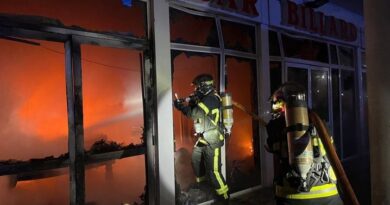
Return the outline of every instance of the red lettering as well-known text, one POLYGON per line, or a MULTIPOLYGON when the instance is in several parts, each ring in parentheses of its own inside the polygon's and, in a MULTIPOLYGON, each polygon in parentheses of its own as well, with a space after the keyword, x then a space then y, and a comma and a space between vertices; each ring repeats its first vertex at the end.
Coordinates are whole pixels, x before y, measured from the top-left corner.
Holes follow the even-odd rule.
POLYGON ((228 6, 230 9, 237 10, 237 6, 235 0, 229 0, 229 2, 228 6))
POLYGON ((308 28, 307 27, 306 24, 306 7, 302 6, 300 7, 301 13, 300 11, 301 17, 300 22, 301 22, 300 26, 304 29, 308 28))
POLYGON ((357 37, 357 29, 355 25, 351 23, 348 23, 349 31, 350 35, 348 36, 350 36, 349 41, 356 41, 357 37))
POLYGON ((205 1, 211 1, 211 3, 215 3, 215 1, 217 5, 222 6, 224 5, 224 0, 202 0, 205 1))
POLYGON ((319 31, 320 34, 323 35, 325 34, 325 30, 324 19, 324 14, 321 12, 317 12, 319 13, 316 13, 318 17, 319 31))
POLYGON ((317 29, 316 16, 314 10, 315 9, 310 8, 308 9, 309 13, 309 30, 313 32, 317 32, 317 31, 318 27, 317 29))
POLYGON ((335 17, 331 16, 328 19, 329 27, 328 34, 331 36, 337 37, 338 35, 337 29, 336 26, 336 22, 335 17))
POLYGON ((300 29, 336 38, 347 41, 356 41, 358 33, 358 30, 356 26, 341 19, 336 18, 333 16, 327 16, 321 12, 317 12, 313 9, 308 7, 298 5, 291 1, 287 0, 281 0, 282 16, 282 24, 289 26, 294 26, 298 29, 300 29))
POLYGON ((258 16, 259 14, 257 10, 256 5, 257 0, 243 0, 243 7, 242 11, 249 14, 254 14, 252 15, 258 16))
POLYGON ((288 1, 287 2, 287 8, 286 10, 288 18, 287 19, 287 24, 294 25, 294 26, 298 26, 299 22, 298 15, 298 7, 295 3, 288 1))
POLYGON ((340 35, 341 39, 348 40, 350 38, 349 35, 348 28, 348 24, 343 20, 339 20, 339 27, 340 35))

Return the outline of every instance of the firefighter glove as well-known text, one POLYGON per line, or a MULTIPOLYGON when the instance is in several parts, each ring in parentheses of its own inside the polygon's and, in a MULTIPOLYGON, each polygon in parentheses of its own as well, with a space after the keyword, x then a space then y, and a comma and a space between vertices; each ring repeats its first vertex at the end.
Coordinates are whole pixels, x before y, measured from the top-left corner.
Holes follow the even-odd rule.
POLYGON ((174 107, 177 109, 181 111, 183 111, 185 107, 184 102, 184 100, 182 99, 177 99, 173 101, 174 107))

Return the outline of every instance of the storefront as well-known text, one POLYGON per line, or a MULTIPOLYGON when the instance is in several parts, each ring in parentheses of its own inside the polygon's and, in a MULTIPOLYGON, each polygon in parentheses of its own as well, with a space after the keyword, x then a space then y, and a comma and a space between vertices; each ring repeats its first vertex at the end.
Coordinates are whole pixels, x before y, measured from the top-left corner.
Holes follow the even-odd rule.
MULTIPOLYGON (((205 72, 211 73, 218 78, 221 91, 230 91, 238 102, 242 102, 253 112, 266 119, 269 108, 268 97, 278 86, 287 81, 294 81, 306 86, 309 107, 322 117, 332 133, 337 151, 353 181, 355 179, 352 173, 358 161, 364 162, 364 172, 368 171, 368 143, 366 115, 367 101, 365 79, 363 28, 363 16, 332 4, 328 3, 318 8, 313 8, 301 1, 274 0, 264 1, 250 1, 257 9, 247 10, 248 5, 242 1, 194 1, 175 1, 171 2, 170 18, 173 78, 173 93, 183 85, 187 90, 190 79, 182 81, 184 74, 178 74, 185 68, 193 76, 198 73, 205 72), (180 27, 175 19, 180 19, 185 26, 180 27), (240 96, 250 90, 246 98, 240 96), (198 70, 194 74, 189 70, 198 70), (178 65, 182 60, 183 66, 178 65), (253 77, 247 79, 245 75, 253 77)), ((273 177, 268 168, 272 163, 262 148, 266 136, 262 127, 239 110, 234 109, 235 117, 239 123, 235 124, 232 140, 236 137, 243 141, 228 144, 225 148, 226 177, 233 187, 233 192, 241 193, 252 186, 259 187, 270 185, 268 179, 273 177), (241 167, 231 167, 242 159, 234 150, 246 143, 243 132, 249 133, 254 149, 253 158, 260 174, 257 183, 235 186, 231 172, 241 167)), ((191 123, 183 124, 183 120, 174 112, 175 137, 180 136, 180 140, 176 139, 176 148, 183 149, 185 145, 182 141, 191 123)), ((361 185, 353 182, 356 187, 361 185)))
MULTIPOLYGON (((180 202, 181 193, 188 193, 196 182, 191 167, 191 151, 195 141, 193 134, 192 122, 171 107, 175 93, 180 97, 188 96, 192 92, 191 81, 197 74, 206 73, 213 75, 219 92, 230 92, 234 100, 244 106, 249 111, 267 120, 270 116, 269 96, 278 86, 287 81, 297 81, 306 87, 309 107, 323 118, 333 135, 338 154, 346 166, 347 172, 358 169, 356 163, 368 158, 366 75, 366 68, 364 64, 363 16, 329 3, 317 8, 310 8, 301 1, 275 0, 182 0, 162 1, 158 0, 120 1, 111 9, 119 11, 105 15, 98 15, 106 9, 103 3, 94 9, 88 6, 90 1, 81 4, 71 1, 67 3, 68 7, 78 7, 80 13, 87 9, 84 16, 75 17, 65 12, 52 12, 59 6, 55 3, 46 5, 48 9, 42 9, 41 5, 3 7, 0 12, 28 15, 38 15, 60 20, 67 26, 74 25, 100 32, 115 31, 113 35, 131 36, 143 42, 153 42, 152 47, 130 50, 125 41, 106 39, 113 48, 99 47, 84 44, 97 44, 93 41, 81 42, 83 75, 85 141, 96 139, 98 135, 107 134, 106 139, 121 143, 146 142, 146 155, 135 158, 136 162, 123 159, 117 161, 121 168, 114 166, 114 175, 119 175, 128 181, 119 180, 114 183, 108 180, 98 181, 99 186, 94 186, 91 179, 105 173, 101 170, 95 174, 92 169, 86 171, 86 178, 91 177, 86 186, 87 200, 105 204, 107 199, 93 193, 118 192, 122 201, 131 201, 141 194, 145 185, 150 194, 147 198, 150 204, 171 204, 180 202), (131 187, 135 191, 130 198, 124 191, 114 191, 124 186, 131 187), (137 169, 126 174, 122 170, 131 170, 134 163, 137 169), (101 188, 110 183, 115 190, 101 188), (142 134, 142 139, 133 139, 142 134), (100 98, 102 93, 108 98, 100 98), (136 184, 130 181, 137 178, 136 184), (90 19, 101 19, 96 22, 90 19)), ((222 154, 223 171, 233 197, 272 185, 273 170, 272 156, 263 149, 267 135, 260 123, 241 110, 234 108, 234 125, 231 137, 227 139, 222 154)), ((50 36, 40 42, 43 48, 63 55, 67 50, 57 45, 52 45, 50 36)), ((60 96, 47 95, 55 102, 66 95, 64 91, 60 96)), ((68 192, 60 189, 56 194, 66 199, 68 192)), ((0 46, 14 47, 7 41, 0 39, 0 46)), ((64 101, 58 109, 69 115, 64 101)), ((51 155, 66 152, 66 146, 59 151, 46 153, 51 155)), ((360 192, 366 191, 361 184, 353 183, 360 192)), ((58 181, 54 178, 53 184, 68 184, 64 180, 58 181)), ((30 196, 17 195, 13 197, 28 200, 30 196)), ((55 86, 62 90, 61 84, 53 85, 49 83, 46 87, 55 86)), ((55 120, 50 116, 45 116, 45 122, 55 120)), ((9 152, 6 157, 12 158, 16 153, 9 152)), ((23 75, 22 69, 13 76, 23 75)), ((47 187, 42 183, 33 188, 47 187)), ((44 76, 40 81, 52 81, 44 76)), ((29 33, 25 38, 36 37, 29 33)), ((48 141, 47 147, 55 146, 48 141)), ((4 76, 11 76, 4 70, 4 76)), ((37 123, 30 118, 26 121, 37 123)), ((8 95, 4 98, 14 99, 8 95)), ((66 121, 62 120, 66 129, 66 121)))

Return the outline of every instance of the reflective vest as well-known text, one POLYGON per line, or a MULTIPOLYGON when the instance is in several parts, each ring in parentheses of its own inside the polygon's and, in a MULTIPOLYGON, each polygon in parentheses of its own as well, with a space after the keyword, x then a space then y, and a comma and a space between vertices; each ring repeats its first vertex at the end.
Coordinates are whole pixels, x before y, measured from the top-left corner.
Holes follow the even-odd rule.
POLYGON ((314 127, 310 132, 313 144, 314 160, 313 164, 308 174, 307 180, 311 188, 309 192, 298 192, 296 186, 294 186, 294 171, 288 163, 287 148, 287 141, 286 134, 284 130, 285 126, 284 117, 280 117, 277 119, 271 120, 267 126, 268 136, 267 142, 270 150, 276 158, 275 162, 280 164, 275 164, 275 194, 277 197, 289 199, 311 199, 334 196, 339 194, 336 186, 337 180, 336 176, 327 158, 325 149, 314 127))
POLYGON ((190 112, 188 113, 190 117, 194 120, 194 127, 195 131, 200 137, 198 141, 205 144, 223 146, 224 137, 219 128, 220 119, 221 99, 217 93, 212 92, 201 99, 195 105, 191 106, 190 112))

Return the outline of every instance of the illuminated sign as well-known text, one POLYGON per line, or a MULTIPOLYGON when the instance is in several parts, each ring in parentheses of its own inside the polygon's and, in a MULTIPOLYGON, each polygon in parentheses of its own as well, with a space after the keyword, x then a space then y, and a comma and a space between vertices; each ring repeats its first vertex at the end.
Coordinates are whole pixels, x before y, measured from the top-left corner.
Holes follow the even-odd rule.
POLYGON ((211 5, 210 6, 230 11, 251 16, 259 16, 259 14, 256 7, 256 4, 258 0, 197 0, 195 1, 202 2, 207 2, 211 5))
POLYGON ((282 10, 282 25, 293 26, 298 29, 307 31, 318 34, 335 38, 346 41, 356 41, 357 37, 357 27, 353 24, 337 18, 333 16, 327 16, 323 13, 302 5, 298 5, 288 0, 281 0, 282 10))

